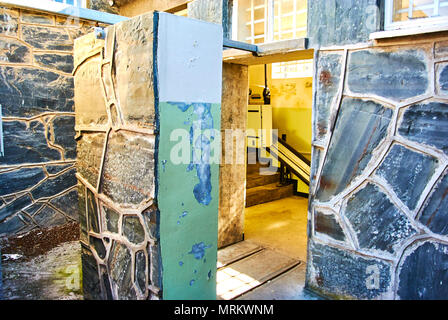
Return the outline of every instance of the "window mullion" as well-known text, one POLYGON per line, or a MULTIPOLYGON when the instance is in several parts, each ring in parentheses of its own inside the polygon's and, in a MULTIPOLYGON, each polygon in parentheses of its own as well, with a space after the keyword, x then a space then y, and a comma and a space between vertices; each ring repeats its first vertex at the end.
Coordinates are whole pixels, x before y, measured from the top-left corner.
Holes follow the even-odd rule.
POLYGON ((412 19, 413 17, 413 10, 414 2, 413 0, 409 0, 408 16, 409 19, 412 19))
POLYGON ((434 0, 434 9, 433 14, 434 16, 438 16, 439 14, 440 4, 440 0, 434 0))

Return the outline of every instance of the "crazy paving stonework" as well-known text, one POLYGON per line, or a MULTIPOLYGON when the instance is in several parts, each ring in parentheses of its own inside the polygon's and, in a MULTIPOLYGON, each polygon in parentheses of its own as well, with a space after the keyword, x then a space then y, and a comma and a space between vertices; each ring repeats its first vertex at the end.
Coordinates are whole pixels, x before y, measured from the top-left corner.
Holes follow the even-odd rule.
POLYGON ((194 135, 199 130, 220 130, 221 68, 222 32, 220 28, 199 21, 162 13, 148 13, 107 28, 105 40, 98 39, 92 33, 75 41, 75 84, 76 134, 78 146, 77 172, 82 252, 84 298, 89 299, 214 299, 216 295, 216 264, 219 193, 219 162, 209 162, 212 152, 211 144, 221 147, 215 133, 194 135), (172 149, 179 143, 171 138, 180 129, 187 134, 186 143, 192 156, 188 163, 172 161, 172 149), (199 99, 207 99, 210 91, 191 83, 192 73, 201 76, 216 91, 212 102, 199 102, 190 96, 200 94, 199 99), (194 86, 177 99, 170 99, 186 84, 194 86), (208 57, 186 67, 183 61, 193 61, 191 55, 208 57), (174 59, 182 62, 179 66, 171 69, 174 59), (211 28, 207 33, 198 32, 205 27, 211 28), (177 45, 184 49, 173 50, 177 45), (180 81, 178 85, 173 85, 173 81, 180 81), (209 68, 217 69, 213 74, 209 68), (185 41, 182 47, 178 41, 185 41), (160 67, 165 73, 158 72, 160 67))
POLYGON ((446 267, 448 256, 448 226, 447 221, 448 167, 448 102, 446 91, 448 52, 448 41, 441 37, 411 45, 403 40, 401 44, 376 46, 369 44, 360 45, 356 48, 321 50, 317 52, 313 131, 313 154, 310 195, 309 245, 306 286, 331 298, 346 299, 446 299, 448 290, 446 267))
POLYGON ((153 127, 154 108, 141 102, 141 97, 154 96, 151 84, 152 63, 148 57, 152 55, 153 28, 151 19, 142 18, 108 27, 106 40, 98 39, 92 34, 79 38, 75 44, 75 60, 76 124, 78 151, 77 168, 82 251, 84 295, 86 299, 158 299, 161 291, 161 278, 159 265, 160 253, 158 228, 159 214, 154 204, 154 159, 155 137, 153 127), (140 70, 140 77, 130 82, 129 73, 122 72, 118 75, 116 70, 121 68, 126 63, 131 73, 140 70), (135 55, 135 51, 149 53, 144 55, 135 55), (137 82, 147 77, 148 83, 137 82), (150 120, 145 119, 149 115, 153 115, 150 120))
POLYGON ((0 154, 0 236, 26 232, 36 228, 50 227, 78 220, 77 207, 77 191, 75 174, 76 146, 75 138, 74 87, 72 74, 73 66, 73 47, 74 39, 91 31, 96 22, 77 20, 68 17, 6 7, 0 7, 0 119, 3 129, 2 139, 4 154, 0 154))

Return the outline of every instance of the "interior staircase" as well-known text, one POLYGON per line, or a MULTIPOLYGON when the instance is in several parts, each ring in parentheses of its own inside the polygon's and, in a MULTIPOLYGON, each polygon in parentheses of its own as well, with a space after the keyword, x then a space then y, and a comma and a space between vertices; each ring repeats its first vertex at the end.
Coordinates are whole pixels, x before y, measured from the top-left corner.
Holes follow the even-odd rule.
POLYGON ((291 182, 286 182, 283 186, 280 182, 280 173, 278 169, 274 174, 264 175, 260 174, 260 169, 267 168, 268 166, 258 162, 255 164, 247 164, 246 181, 246 207, 252 206, 284 198, 294 195, 294 184, 291 182))

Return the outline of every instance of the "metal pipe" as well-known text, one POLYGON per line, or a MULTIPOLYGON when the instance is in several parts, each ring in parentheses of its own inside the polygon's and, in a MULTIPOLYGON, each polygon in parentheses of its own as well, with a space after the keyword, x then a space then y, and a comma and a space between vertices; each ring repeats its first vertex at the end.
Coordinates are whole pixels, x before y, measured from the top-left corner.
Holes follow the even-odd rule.
POLYGON ((258 46, 256 45, 246 43, 238 41, 232 40, 225 38, 223 40, 223 47, 227 48, 231 48, 240 50, 252 52, 254 55, 258 56, 258 46))

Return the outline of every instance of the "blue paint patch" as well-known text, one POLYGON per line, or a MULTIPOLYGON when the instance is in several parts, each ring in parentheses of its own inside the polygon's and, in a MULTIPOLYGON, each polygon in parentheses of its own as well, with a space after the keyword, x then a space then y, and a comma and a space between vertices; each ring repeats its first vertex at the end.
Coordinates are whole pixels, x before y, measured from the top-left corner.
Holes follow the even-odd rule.
POLYGON ((187 216, 188 214, 187 210, 186 212, 185 210, 180 217, 181 218, 183 218, 187 216))
POLYGON ((189 284, 191 285, 189 286, 193 286, 193 285, 195 281, 196 280, 192 279, 189 284))
POLYGON ((197 270, 194 270, 194 274, 197 274, 197 270))
POLYGON ((166 169, 166 166, 167 160, 163 160, 162 163, 162 167, 164 173, 166 169))
POLYGON ((213 271, 209 270, 208 275, 208 280, 210 280, 212 276, 212 272, 213 271))
POLYGON ((181 223, 178 219, 177 224, 178 225, 182 224, 181 223))
POLYGON ((186 112, 193 105, 193 112, 196 117, 192 124, 190 121, 190 142, 192 155, 191 158, 190 163, 187 168, 187 172, 191 171, 196 167, 196 172, 200 182, 194 187, 193 192, 196 199, 200 204, 207 205, 212 201, 211 194, 212 189, 211 180, 210 158, 211 152, 211 142, 215 139, 213 118, 211 112, 211 108, 212 104, 208 103, 194 103, 190 104, 184 103, 171 103, 178 107, 182 112, 186 112), (206 129, 209 133, 209 135, 205 134, 206 129))
POLYGON ((199 260, 203 258, 205 255, 205 250, 211 248, 212 246, 210 245, 206 246, 202 241, 201 243, 195 244, 192 246, 192 250, 189 252, 187 253, 194 255, 195 259, 199 260))
POLYGON ((183 261, 179 261, 179 266, 183 266, 184 264, 184 262, 183 261))

